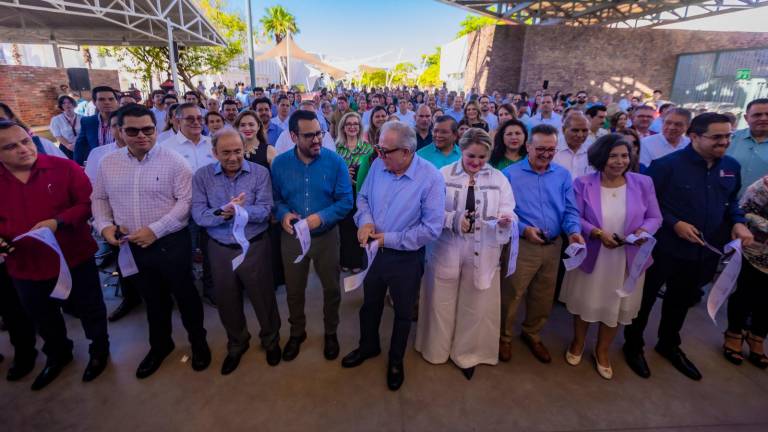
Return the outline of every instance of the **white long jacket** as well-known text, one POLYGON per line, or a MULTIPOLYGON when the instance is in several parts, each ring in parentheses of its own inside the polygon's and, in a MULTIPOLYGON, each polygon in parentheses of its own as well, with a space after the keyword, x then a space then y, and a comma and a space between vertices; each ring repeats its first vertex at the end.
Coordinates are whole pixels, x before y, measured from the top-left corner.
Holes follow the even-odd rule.
POLYGON ((460 241, 469 236, 474 240, 474 284, 476 289, 488 289, 496 271, 500 269, 500 258, 502 246, 510 240, 512 224, 503 228, 495 222, 504 214, 517 222, 517 217, 514 212, 515 204, 514 196, 509 182, 503 174, 487 164, 475 176, 475 211, 476 215, 474 233, 461 233, 460 223, 465 213, 466 199, 470 177, 463 169, 461 160, 440 169, 446 183, 446 207, 442 233, 429 252, 428 264, 434 266, 436 278, 445 279, 459 279, 462 259, 460 241))

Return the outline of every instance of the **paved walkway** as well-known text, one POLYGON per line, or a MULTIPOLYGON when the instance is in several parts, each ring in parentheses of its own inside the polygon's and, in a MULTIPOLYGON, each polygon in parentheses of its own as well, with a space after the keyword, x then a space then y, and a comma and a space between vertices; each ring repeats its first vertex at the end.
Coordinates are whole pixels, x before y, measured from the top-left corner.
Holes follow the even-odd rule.
MULTIPOLYGON (((558 305, 543 335, 555 358, 551 365, 538 364, 520 342, 515 342, 512 363, 479 367, 471 383, 451 364, 432 366, 410 349, 405 362, 406 382, 398 393, 388 391, 385 382, 386 355, 380 356, 353 370, 343 370, 338 361, 328 362, 322 356, 321 293, 317 279, 312 276, 308 303, 309 335, 297 360, 271 368, 255 341, 236 372, 224 378, 218 373, 227 342, 215 309, 205 306, 206 322, 214 361, 207 371, 196 373, 182 359, 190 350, 177 313, 174 338, 178 347, 153 377, 139 382, 134 376, 135 368, 148 350, 144 308, 111 326, 112 363, 97 381, 85 384, 79 380, 88 358, 87 346, 78 321, 69 317, 67 323, 76 346, 75 359, 58 380, 38 394, 28 388, 45 361, 39 356, 37 369, 21 383, 0 382, 0 431, 186 431, 505 431, 592 431, 639 430, 690 431, 768 431, 768 373, 745 363, 739 367, 732 366, 720 355, 721 330, 714 326, 701 305, 690 313, 684 336, 684 348, 705 376, 700 383, 687 379, 650 349, 648 356, 653 375, 648 381, 635 376, 622 361, 619 340, 614 347, 614 381, 605 381, 594 372, 589 354, 579 367, 568 366, 561 357, 570 338, 571 317, 558 305)), ((357 311, 362 300, 360 291, 343 296, 340 338, 343 355, 356 346, 358 335, 357 311)), ((281 289, 278 299, 283 320, 283 342, 287 339, 288 329, 285 295, 281 289)), ((388 336, 393 312, 387 308, 381 333, 388 336)), ((649 346, 653 346, 658 316, 654 316, 649 327, 649 346)), ((0 337, 0 353, 11 353, 6 334, 0 337)), ((252 335, 259 330, 251 308, 247 310, 252 335)), ((110 289, 106 290, 109 311, 118 304, 110 289)), ((10 359, 0 364, 0 375, 5 375, 10 359)))

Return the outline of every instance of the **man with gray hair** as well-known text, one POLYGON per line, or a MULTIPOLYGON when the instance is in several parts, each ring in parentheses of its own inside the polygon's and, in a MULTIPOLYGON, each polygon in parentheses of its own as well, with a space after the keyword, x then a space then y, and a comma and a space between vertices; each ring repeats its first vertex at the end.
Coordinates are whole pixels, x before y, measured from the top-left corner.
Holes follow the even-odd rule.
POLYGON ((280 362, 281 354, 279 343, 280 319, 272 279, 271 251, 268 231, 272 204, 272 189, 269 171, 262 166, 244 159, 244 141, 239 132, 228 127, 214 135, 212 142, 213 154, 219 162, 200 168, 193 177, 191 214, 195 222, 208 232, 206 248, 209 252, 214 291, 217 301, 219 316, 227 334, 227 355, 221 367, 221 375, 231 374, 237 367, 241 357, 249 347, 250 336, 243 311, 243 290, 249 298, 261 328, 259 335, 262 346, 266 352, 268 365, 275 366, 280 362), (243 252, 234 235, 235 205, 242 207, 247 213, 247 223, 244 228, 244 234, 249 246, 241 264, 233 270, 231 261, 243 252))
POLYGON ((681 150, 690 144, 690 140, 685 134, 690 124, 692 118, 692 114, 689 110, 682 108, 668 108, 663 115, 662 128, 662 133, 648 136, 641 139, 640 148, 640 163, 646 167, 650 166, 651 162, 676 151, 681 150))
POLYGON ((569 112, 564 121, 562 129, 562 133, 553 161, 567 169, 574 180, 578 177, 594 172, 594 168, 589 165, 588 158, 588 149, 595 140, 589 137, 590 130, 588 118, 580 111, 574 110, 569 112))
POLYGON ((405 123, 394 121, 383 126, 379 143, 375 148, 379 156, 373 163, 357 198, 356 224, 359 228, 358 239, 362 247, 373 241, 378 241, 378 252, 372 263, 368 263, 368 272, 364 281, 364 302, 360 310, 360 346, 342 359, 342 367, 349 368, 359 366, 367 359, 378 355, 380 351, 379 327, 386 294, 388 289, 394 304, 395 316, 390 345, 387 383, 390 390, 398 390, 404 381, 403 360, 411 324, 412 311, 417 300, 420 282, 424 267, 425 246, 435 240, 441 232, 444 214, 445 186, 443 178, 437 169, 424 159, 415 156, 417 144, 414 130, 405 123))

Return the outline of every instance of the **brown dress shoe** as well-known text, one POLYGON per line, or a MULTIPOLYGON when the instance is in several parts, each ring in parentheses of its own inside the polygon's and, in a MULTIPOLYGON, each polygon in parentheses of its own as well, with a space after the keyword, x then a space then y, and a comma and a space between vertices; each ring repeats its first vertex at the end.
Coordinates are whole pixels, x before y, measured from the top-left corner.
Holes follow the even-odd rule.
POLYGON ((542 363, 550 363, 552 359, 550 354, 548 350, 541 341, 535 341, 529 336, 525 334, 521 334, 522 339, 528 347, 533 355, 542 363))
POLYGON ((510 342, 500 341, 499 346, 499 360, 504 362, 508 362, 511 360, 512 352, 512 347, 510 342))

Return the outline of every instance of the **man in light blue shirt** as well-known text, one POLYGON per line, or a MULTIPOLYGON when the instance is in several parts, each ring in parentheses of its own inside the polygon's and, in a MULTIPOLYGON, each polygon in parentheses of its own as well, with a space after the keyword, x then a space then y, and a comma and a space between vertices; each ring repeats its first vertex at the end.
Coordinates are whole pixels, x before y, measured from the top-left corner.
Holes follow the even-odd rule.
POLYGON ((746 121, 750 127, 736 131, 733 135, 732 142, 725 153, 737 160, 741 165, 742 187, 739 193, 740 195, 752 184, 759 179, 768 174, 768 97, 751 101, 747 106, 746 121))
POLYGON ((536 114, 532 116, 527 120, 527 124, 531 132, 534 127, 541 124, 544 124, 552 126, 558 131, 562 130, 562 117, 558 114, 554 112, 554 100, 552 94, 544 94, 541 99, 541 103, 538 108, 536 114))
POLYGON ((339 321, 340 287, 339 259, 340 248, 337 224, 351 211, 353 204, 351 180, 344 160, 334 152, 322 147, 322 139, 324 135, 314 112, 303 110, 293 112, 288 122, 291 137, 295 144, 294 149, 278 155, 273 161, 271 168, 275 217, 281 222, 283 230, 281 234, 281 252, 284 268, 289 315, 289 321, 291 325, 290 338, 283 351, 283 361, 292 361, 299 353, 300 345, 306 338, 306 318, 304 313, 305 293, 310 265, 312 262, 323 287, 325 336, 324 357, 329 360, 335 359, 340 352, 336 333, 339 321), (293 263, 302 253, 300 242, 294 235, 294 223, 301 219, 306 220, 311 236, 310 248, 299 263, 293 263))
POLYGON ((266 133, 267 140, 270 145, 275 146, 280 135, 284 131, 281 127, 271 121, 272 118, 271 113, 271 102, 269 98, 263 97, 253 101, 251 109, 256 112, 263 126, 267 128, 266 133))
POLYGON ((398 390, 404 381, 403 361, 411 324, 411 316, 418 297, 419 286, 424 267, 424 247, 438 238, 442 230, 445 201, 445 186, 442 174, 427 161, 415 156, 416 138, 414 130, 401 122, 387 122, 382 128, 378 151, 379 157, 372 165, 357 199, 356 223, 359 227, 358 239, 363 246, 377 240, 379 248, 373 263, 369 263, 368 272, 364 281, 364 302, 360 311, 360 345, 342 360, 342 367, 349 368, 359 366, 367 359, 380 354, 379 327, 386 294, 388 289, 394 304, 395 317, 390 345, 387 381, 390 390, 398 390))
POLYGON ((426 160, 439 169, 454 162, 459 160, 461 156, 461 151, 456 143, 459 139, 458 134, 458 124, 451 116, 444 115, 437 118, 432 131, 433 143, 426 146, 417 151, 417 155, 426 160))
POLYGON ((512 187, 516 201, 515 212, 519 219, 519 233, 520 237, 517 269, 513 275, 502 280, 501 292, 502 298, 500 357, 501 361, 509 361, 517 309, 522 301, 526 302, 526 316, 522 326, 522 338, 536 358, 543 363, 551 363, 551 356, 541 340, 540 334, 550 314, 554 296, 562 241, 559 234, 565 233, 570 243, 585 243, 581 235, 580 216, 576 204, 570 173, 564 168, 552 162, 557 146, 557 129, 546 124, 533 127, 530 140, 527 144, 528 158, 503 170, 512 187))
POLYGON ((241 135, 233 129, 226 128, 212 138, 213 153, 219 161, 198 169, 193 177, 191 214, 196 223, 207 230, 209 242, 206 246, 211 264, 211 272, 219 316, 227 334, 227 355, 221 367, 221 375, 228 375, 236 369, 244 352, 248 350, 250 337, 243 311, 244 305, 242 291, 246 293, 252 304, 261 328, 259 335, 262 347, 267 352, 267 363, 275 367, 280 361, 279 331, 281 324, 272 280, 271 249, 267 232, 271 215, 272 193, 269 171, 260 165, 244 160, 245 147, 241 135), (232 270, 232 260, 243 252, 233 233, 235 214, 233 203, 239 206, 247 212, 248 219, 244 229, 245 240, 250 244, 242 262, 236 269, 232 270))
POLYGON ((454 98, 452 105, 450 109, 446 109, 445 114, 450 116, 454 118, 458 122, 460 122, 464 116, 463 107, 463 103, 464 101, 462 96, 458 95, 454 98))

